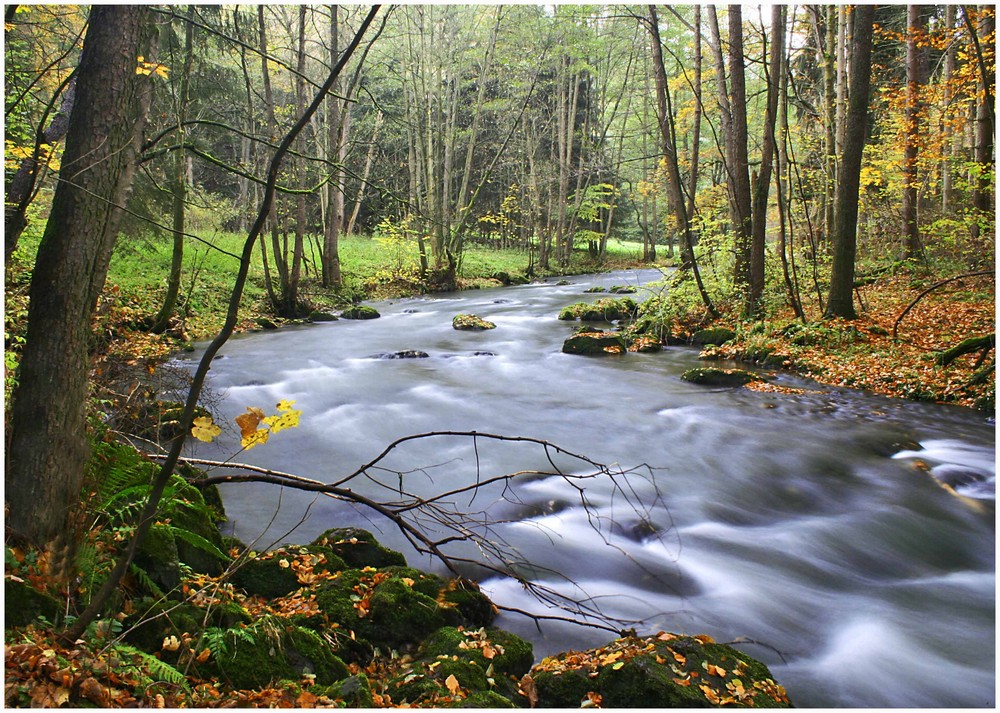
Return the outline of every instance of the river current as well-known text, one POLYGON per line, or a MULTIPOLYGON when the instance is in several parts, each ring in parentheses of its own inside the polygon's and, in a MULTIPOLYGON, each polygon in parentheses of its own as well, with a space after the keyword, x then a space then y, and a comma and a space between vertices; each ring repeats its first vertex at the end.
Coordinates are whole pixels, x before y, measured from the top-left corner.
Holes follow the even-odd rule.
MULTIPOLYGON (((515 478, 505 500, 461 502, 507 523, 491 531, 531 563, 523 570, 558 592, 587 599, 613 617, 635 621, 640 634, 664 630, 730 641, 767 664, 798 707, 993 707, 995 703, 995 435, 994 423, 967 409, 897 401, 778 374, 773 381, 805 393, 767 393, 696 386, 680 380, 683 371, 699 365, 697 349, 674 347, 655 353, 596 358, 566 355, 559 350, 574 325, 556 320, 562 306, 598 297, 583 291, 590 286, 643 285, 661 277, 653 270, 571 278, 568 284, 546 283, 376 303, 381 319, 317 324, 234 337, 210 371, 209 387, 219 396, 219 419, 229 422, 251 405, 272 413, 278 400, 293 400, 302 413, 300 427, 275 434, 266 445, 238 454, 234 459, 330 483, 357 469, 397 438, 432 431, 472 431, 542 439, 601 463, 634 470, 624 491, 604 477, 586 481, 587 510, 573 484, 557 476, 515 478), (498 326, 485 332, 455 331, 450 322, 457 313, 475 313, 498 326), (423 350, 427 358, 394 360, 385 356, 405 350, 423 350)), ((358 506, 268 484, 233 484, 222 488, 231 532, 261 550, 281 542, 306 543, 329 527, 363 526, 418 567, 436 569, 430 558, 418 556, 394 527, 358 506)), ((404 473, 407 487, 428 497, 486 476, 551 468, 544 451, 534 445, 441 437, 408 441, 384 465, 404 473)), ((600 645, 614 636, 604 631, 504 614, 496 623, 534 642, 536 656, 600 645)), ((481 587, 500 604, 544 614, 547 610, 514 581, 481 575, 481 587)), ((197 444, 196 456, 223 459, 239 450, 239 433, 230 428, 212 445, 197 444)), ((565 458, 558 465, 586 473, 585 463, 565 458)))

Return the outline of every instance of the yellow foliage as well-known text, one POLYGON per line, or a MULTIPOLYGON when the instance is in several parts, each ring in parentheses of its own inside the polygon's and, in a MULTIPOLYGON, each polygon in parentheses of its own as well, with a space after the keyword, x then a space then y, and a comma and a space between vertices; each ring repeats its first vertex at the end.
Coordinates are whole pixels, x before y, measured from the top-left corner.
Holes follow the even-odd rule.
POLYGON ((214 438, 221 433, 221 428, 214 424, 210 416, 203 416, 194 420, 192 431, 192 435, 199 440, 207 443, 211 442, 214 438))

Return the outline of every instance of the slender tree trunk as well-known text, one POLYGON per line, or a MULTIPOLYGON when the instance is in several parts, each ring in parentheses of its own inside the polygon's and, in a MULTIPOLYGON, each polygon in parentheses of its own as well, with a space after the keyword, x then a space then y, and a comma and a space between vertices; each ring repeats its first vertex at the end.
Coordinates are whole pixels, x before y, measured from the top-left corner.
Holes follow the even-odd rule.
POLYGON ((374 160, 380 129, 385 117, 380 110, 375 116, 372 134, 367 150, 365 162, 351 214, 346 224, 345 235, 350 236, 354 234, 355 225, 365 194, 374 160))
POLYGON ((977 240, 983 231, 980 223, 993 214, 994 204, 991 188, 995 171, 993 145, 993 137, 995 129, 994 107, 995 101, 995 73, 989 71, 990 60, 995 61, 995 6, 980 6, 977 14, 978 28, 969 20, 968 7, 963 8, 966 24, 975 48, 980 75, 974 134, 974 161, 980 166, 973 183, 972 202, 981 219, 974 224, 973 235, 977 240))
POLYGON ((902 205, 902 232, 905 239, 905 255, 907 259, 915 260, 920 256, 921 248, 918 219, 918 191, 920 180, 918 174, 918 164, 921 126, 920 85, 922 76, 921 59, 923 53, 918 44, 923 32, 923 23, 920 5, 907 5, 906 77, 907 85, 904 124, 905 144, 902 170, 903 182, 902 205))
POLYGON ((752 238, 750 275, 751 279, 747 313, 753 315, 759 315, 765 284, 765 263, 768 198, 776 144, 775 133, 778 106, 780 78, 785 41, 785 5, 773 5, 771 21, 771 47, 770 66, 767 79, 767 103, 765 117, 760 170, 753 197, 752 214, 752 238))
POLYGON ((857 223, 861 162, 866 139, 871 67, 871 59, 875 5, 861 5, 854 8, 854 33, 849 64, 850 87, 844 152, 841 160, 837 190, 837 204, 830 289, 824 317, 852 319, 856 318, 853 300, 857 235, 857 223))
POLYGON ((32 276, 26 340, 13 407, 5 476, 8 530, 37 545, 47 545, 67 528, 67 514, 78 504, 87 456, 84 413, 89 365, 88 346, 92 313, 104 284, 122 213, 136 168, 136 156, 148 106, 150 82, 136 73, 136 55, 149 54, 143 46, 148 35, 148 10, 142 6, 100 5, 92 7, 77 78, 77 105, 88 110, 72 112, 58 182, 32 276))
MULTIPOLYGON (((655 5, 648 5, 649 20, 647 24, 651 35, 653 54, 653 63, 664 158, 671 182, 678 186, 682 185, 676 149, 675 129, 668 82, 663 61, 662 46, 659 31, 658 14, 655 5)), ((690 268, 704 305, 713 317, 717 317, 718 313, 703 283, 694 252, 689 219, 684 201, 679 199, 674 206, 677 216, 677 222, 681 230, 682 269, 690 268)))
MULTIPOLYGON (((339 80, 327 99, 328 105, 327 121, 328 143, 328 157, 334 164, 330 170, 333 174, 326 187, 327 207, 321 265, 322 283, 323 287, 338 287, 342 281, 339 251, 339 236, 343 210, 343 159, 342 150, 344 146, 342 130, 346 125, 346 119, 341 117, 342 111, 341 99, 338 95, 339 80)), ((338 36, 339 32, 339 10, 337 5, 330 5, 329 43, 330 67, 334 66, 339 58, 338 36)), ((345 114, 350 108, 343 109, 345 114)))
MULTIPOLYGON (((177 146, 174 157, 174 172, 171 188, 172 212, 172 256, 170 270, 167 281, 167 289, 162 306, 155 318, 150 331, 159 334, 167 330, 175 311, 180 287, 184 252, 187 181, 187 158, 185 149, 186 131, 185 122, 189 97, 190 76, 193 62, 193 40, 194 22, 185 21, 184 60, 177 100, 177 124, 176 135, 177 146)), ((189 5, 187 13, 187 20, 191 20, 193 11, 189 5)))
POLYGON ((703 54, 702 50, 701 5, 694 5, 694 29, 695 33, 694 44, 694 65, 693 76, 695 107, 692 122, 692 143, 688 192, 688 207, 687 214, 690 221, 696 214, 696 199, 699 170, 700 135, 702 112, 702 74, 703 54))
POLYGON ((825 47, 823 55, 823 95, 824 147, 826 178, 824 186, 824 221, 823 240, 827 240, 834 233, 835 211, 835 193, 838 182, 837 169, 837 108, 836 104, 837 94, 836 80, 837 30, 838 8, 832 4, 821 9, 826 13, 825 24, 825 47))
POLYGON ((732 141, 728 158, 730 174, 730 185, 735 211, 733 228, 736 258, 734 280, 738 292, 745 302, 749 299, 751 282, 752 248, 752 237, 751 188, 749 170, 747 113, 742 16, 740 5, 730 5, 728 9, 729 25, 729 42, 730 104, 732 112, 732 141))
MULTIPOLYGON (((945 52, 942 77, 943 93, 943 102, 942 111, 945 117, 942 128, 943 140, 943 154, 940 168, 941 172, 941 210, 943 214, 947 214, 954 204, 952 167, 951 163, 955 154, 955 138, 957 133, 953 129, 948 117, 952 110, 951 105, 954 98, 952 83, 956 67, 957 53, 956 41, 949 42, 945 52)), ((945 5, 945 29, 950 33, 955 26, 956 17, 954 4, 945 5)))

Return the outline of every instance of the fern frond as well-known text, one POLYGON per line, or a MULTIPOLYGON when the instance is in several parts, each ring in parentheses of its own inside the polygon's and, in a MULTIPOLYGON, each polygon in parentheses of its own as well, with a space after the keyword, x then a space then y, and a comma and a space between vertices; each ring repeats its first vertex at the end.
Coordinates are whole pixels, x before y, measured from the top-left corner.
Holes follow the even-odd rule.
POLYGON ((231 558, 223 552, 215 545, 203 537, 185 529, 172 526, 168 526, 175 539, 181 540, 200 550, 218 558, 224 561, 230 561, 231 558))
POLYGON ((134 563, 129 564, 129 571, 147 591, 158 597, 164 597, 166 596, 145 570, 134 563))
POLYGON ((152 680, 165 682, 180 686, 187 690, 188 684, 186 676, 175 668, 152 655, 130 645, 122 643, 116 643, 111 649, 120 656, 131 656, 134 660, 138 659, 147 670, 152 680))

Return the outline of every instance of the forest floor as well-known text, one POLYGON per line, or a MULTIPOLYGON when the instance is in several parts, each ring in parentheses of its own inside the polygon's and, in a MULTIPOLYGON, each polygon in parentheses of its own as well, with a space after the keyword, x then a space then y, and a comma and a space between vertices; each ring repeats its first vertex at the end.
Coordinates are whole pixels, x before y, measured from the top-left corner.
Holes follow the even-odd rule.
POLYGON ((928 288, 945 279, 906 273, 882 278, 858 289, 861 304, 856 321, 830 320, 805 324, 796 321, 791 309, 783 309, 763 323, 736 325, 738 338, 723 346, 706 348, 705 356, 748 360, 785 368, 825 384, 861 389, 893 397, 974 407, 990 412, 994 411, 995 383, 993 347, 970 352, 943 366, 937 362, 940 354, 966 340, 995 333, 996 317, 995 278, 990 274, 956 280, 928 292, 900 319, 909 306, 928 288))

